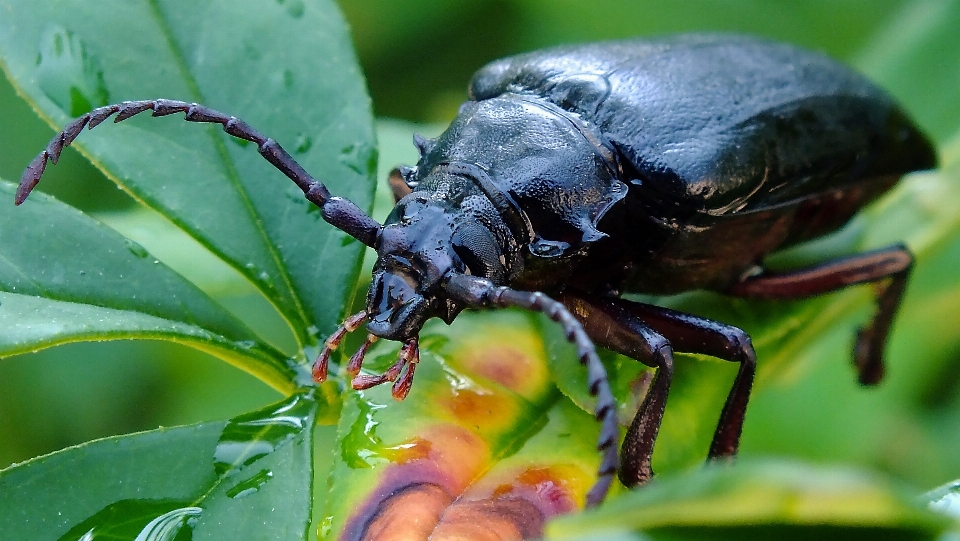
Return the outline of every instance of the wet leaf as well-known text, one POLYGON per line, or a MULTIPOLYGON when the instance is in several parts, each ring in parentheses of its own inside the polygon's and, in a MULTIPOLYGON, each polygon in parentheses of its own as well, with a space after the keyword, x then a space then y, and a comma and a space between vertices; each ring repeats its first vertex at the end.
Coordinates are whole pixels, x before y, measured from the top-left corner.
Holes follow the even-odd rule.
MULTIPOLYGON (((182 342, 222 357, 282 389, 291 390, 298 375, 297 363, 258 339, 254 333, 195 286, 152 257, 145 249, 70 207, 37 193, 36 200, 20 209, 0 215, 0 234, 4 239, 0 268, 0 301, 0 320, 5 330, 0 337, 0 358, 67 342, 116 339, 145 338, 164 339, 182 342)), ((0 180, 0 198, 12 198, 16 187, 0 180)))
MULTIPOLYGON (((181 0, 41 3, 18 0, 0 2, 0 55, 5 73, 42 117, 59 129, 77 114, 106 103, 162 97, 200 103, 237 116, 286 147, 309 170, 337 193, 367 207, 371 200, 375 159, 370 105, 343 21, 332 4, 323 0, 287 2, 222 1, 205 4, 199 17, 195 5, 181 0)), ((315 344, 317 329, 328 332, 338 321, 344 301, 351 298, 358 268, 359 242, 343 245, 344 233, 327 226, 294 185, 260 157, 254 148, 236 142, 212 126, 190 125, 179 119, 136 118, 116 126, 106 125, 80 136, 76 146, 131 194, 178 225, 245 276, 272 301, 291 326, 301 345, 315 344)))
POLYGON ((798 538, 837 539, 868 538, 934 539, 950 525, 949 520, 924 507, 913 492, 873 474, 836 467, 815 467, 792 462, 742 462, 735 465, 717 464, 683 474, 660 478, 650 486, 624 495, 600 509, 556 520, 547 529, 547 539, 578 539, 582 536, 598 536, 608 529, 616 532, 643 531, 654 539, 747 539, 798 538))
POLYGON ((161 541, 189 538, 189 531, 200 538, 219 539, 257 538, 270 539, 308 539, 310 522, 312 433, 318 405, 309 395, 298 394, 271 407, 224 422, 215 422, 98 440, 19 464, 0 472, 0 491, 4 496, 4 505, 0 507, 0 529, 6 538, 80 540, 110 538, 161 541))

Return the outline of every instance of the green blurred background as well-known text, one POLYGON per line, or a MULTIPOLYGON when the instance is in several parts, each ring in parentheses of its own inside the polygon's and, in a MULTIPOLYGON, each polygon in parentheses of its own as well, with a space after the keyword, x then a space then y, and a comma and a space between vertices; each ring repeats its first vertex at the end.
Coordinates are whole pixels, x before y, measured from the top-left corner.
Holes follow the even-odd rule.
MULTIPOLYGON (((513 0, 341 0, 341 6, 350 23, 378 116, 426 124, 449 122, 462 100, 471 73, 485 62, 509 54, 556 44, 697 30, 736 31, 762 35, 822 50, 855 66, 891 90, 939 145, 956 148, 960 111, 960 2, 931 0, 822 0, 801 2, 758 0, 633 1, 513 0)), ((279 395, 253 378, 213 358, 181 346, 157 342, 78 343, 0 361, 0 467, 97 437, 232 416, 275 400, 279 395)), ((903 374, 925 359, 907 359, 894 366, 893 376, 880 391, 859 390, 849 366, 837 363, 808 363, 758 392, 752 404, 744 440, 743 454, 786 454, 816 460, 858 463, 881 468, 926 487, 960 477, 960 457, 948 461, 944 449, 960 449, 960 350, 955 339, 934 366, 913 376, 903 374)), ((283 327, 270 307, 242 279, 160 219, 140 209, 73 150, 66 151, 60 166, 51 169, 40 188, 130 234, 165 262, 182 271, 255 326, 273 330, 275 340, 284 343, 283 327)), ((0 177, 13 181, 54 132, 39 120, 4 79, 0 84, 0 177)), ((701 365, 683 375, 671 398, 704 387, 696 382, 718 376, 714 401, 722 399, 734 371, 720 363, 695 363, 701 365)), ((415 156, 412 145, 395 135, 407 131, 393 123, 382 125, 381 171, 415 156)), ((849 329, 824 340, 824 348, 849 347, 849 329)), ((674 427, 682 424, 683 411, 672 414, 674 427)), ((954 269, 953 260, 941 262, 941 269, 954 269)))

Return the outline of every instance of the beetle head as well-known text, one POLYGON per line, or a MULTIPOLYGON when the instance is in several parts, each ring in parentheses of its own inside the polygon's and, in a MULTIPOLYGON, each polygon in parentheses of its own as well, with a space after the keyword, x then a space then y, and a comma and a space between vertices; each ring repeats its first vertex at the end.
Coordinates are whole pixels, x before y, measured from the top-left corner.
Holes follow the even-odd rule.
POLYGON ((378 256, 367 298, 368 331, 377 336, 393 340, 406 341, 416 336, 427 318, 438 317, 449 323, 461 309, 442 295, 442 280, 451 272, 463 272, 465 267, 453 248, 456 214, 439 202, 430 199, 419 193, 412 193, 398 203, 380 231, 376 245, 378 256))

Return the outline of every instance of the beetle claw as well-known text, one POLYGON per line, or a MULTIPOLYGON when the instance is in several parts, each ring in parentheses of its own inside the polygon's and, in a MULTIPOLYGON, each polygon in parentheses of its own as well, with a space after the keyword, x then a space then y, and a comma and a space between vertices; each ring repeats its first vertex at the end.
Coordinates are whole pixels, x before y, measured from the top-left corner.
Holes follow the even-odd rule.
MULTIPOLYGON (((419 360, 418 338, 414 338, 404 344, 400 351, 396 362, 380 375, 360 374, 351 374, 352 378, 351 385, 356 390, 365 390, 389 382, 394 382, 391 393, 396 400, 403 400, 408 394, 412 386, 415 370, 419 360)), ((348 367, 348 372, 355 367, 358 371, 367 347, 377 338, 371 335, 368 340, 352 358, 348 367)))

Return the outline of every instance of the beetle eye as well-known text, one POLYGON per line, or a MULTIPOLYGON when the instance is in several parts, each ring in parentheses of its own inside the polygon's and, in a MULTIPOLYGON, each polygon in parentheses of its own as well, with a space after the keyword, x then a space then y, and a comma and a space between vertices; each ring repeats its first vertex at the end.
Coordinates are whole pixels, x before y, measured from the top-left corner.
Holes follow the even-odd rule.
POLYGON ((476 222, 468 222, 458 228, 452 239, 452 243, 454 251, 468 269, 471 274, 486 277, 496 281, 505 278, 506 271, 501 260, 501 251, 489 230, 476 222))

